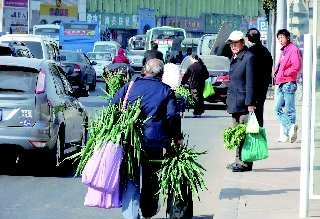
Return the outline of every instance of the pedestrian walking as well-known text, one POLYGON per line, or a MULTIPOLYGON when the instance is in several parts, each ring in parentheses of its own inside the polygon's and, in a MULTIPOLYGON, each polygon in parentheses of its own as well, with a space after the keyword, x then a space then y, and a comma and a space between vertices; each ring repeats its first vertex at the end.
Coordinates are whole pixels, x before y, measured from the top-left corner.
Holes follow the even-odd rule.
POLYGON ((196 55, 191 55, 191 63, 192 63, 187 69, 185 73, 182 78, 182 84, 188 84, 193 98, 194 104, 194 109, 193 113, 194 117, 200 117, 204 112, 204 101, 203 92, 205 84, 205 80, 209 77, 209 73, 205 65, 201 59, 196 55))
POLYGON ((288 141, 292 143, 296 141, 297 137, 297 131, 298 127, 296 123, 295 95, 297 88, 297 79, 299 72, 301 68, 301 55, 299 49, 291 42, 290 38, 290 34, 288 30, 284 29, 280 29, 277 33, 277 38, 281 46, 282 45, 280 58, 277 64, 275 69, 274 80, 277 87, 275 95, 275 113, 278 120, 280 124, 280 136, 278 140, 280 142, 286 142, 288 141))
POLYGON ((151 44, 151 50, 146 51, 144 55, 143 61, 142 62, 143 66, 145 65, 148 60, 155 58, 160 60, 164 62, 164 60, 162 52, 158 51, 158 44, 152 41, 151 44))
MULTIPOLYGON (((248 112, 254 112, 255 108, 255 100, 254 96, 255 88, 254 89, 256 71, 255 66, 255 58, 253 54, 249 51, 245 45, 245 39, 244 34, 240 31, 232 31, 227 40, 233 55, 231 59, 229 75, 230 77, 230 82, 227 93, 227 112, 232 115, 233 125, 235 126, 240 123, 245 123, 248 112)), ((253 163, 251 162, 245 162, 241 161, 241 152, 243 145, 243 141, 236 150, 235 162, 230 165, 233 172, 251 171, 253 163)))
POLYGON ((260 38, 260 32, 256 28, 252 28, 247 31, 246 35, 248 42, 249 46, 248 50, 254 54, 256 62, 255 81, 255 88, 256 106, 255 113, 260 127, 263 127, 264 121, 263 117, 264 109, 264 105, 266 98, 269 86, 272 82, 272 70, 273 60, 271 55, 267 48, 262 45, 260 38))
MULTIPOLYGON (((159 160, 163 159, 163 148, 169 149, 172 137, 178 141, 181 136, 181 119, 176 104, 176 98, 174 93, 170 87, 161 81, 164 65, 162 61, 158 59, 151 59, 146 62, 145 69, 145 76, 140 78, 135 79, 128 95, 128 103, 131 104, 139 98, 141 98, 141 106, 142 114, 147 119, 144 125, 143 132, 143 154, 141 158, 142 179, 141 186, 141 194, 140 191, 140 169, 136 169, 136 176, 134 181, 128 180, 125 183, 122 194, 122 209, 123 217, 127 219, 136 219, 140 218, 139 211, 140 207, 143 218, 150 218, 157 214, 159 196, 158 193, 160 184, 158 181, 157 173, 161 167, 161 163, 157 162, 153 162, 150 160, 159 160)), ((119 103, 124 97, 128 89, 129 82, 117 92, 114 98, 114 103, 119 103)))
POLYGON ((123 48, 119 48, 118 51, 117 55, 114 57, 112 63, 121 63, 130 64, 129 60, 125 55, 125 50, 123 48))

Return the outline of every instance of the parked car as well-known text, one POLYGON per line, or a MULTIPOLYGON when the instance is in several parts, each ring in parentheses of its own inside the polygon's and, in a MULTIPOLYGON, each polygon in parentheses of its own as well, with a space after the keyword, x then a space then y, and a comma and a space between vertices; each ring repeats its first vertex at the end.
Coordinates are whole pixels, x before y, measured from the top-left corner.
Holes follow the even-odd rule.
POLYGON ((96 72, 92 65, 98 64, 94 61, 90 61, 88 57, 84 53, 75 51, 61 50, 60 53, 60 65, 64 70, 69 81, 74 89, 76 93, 86 94, 88 90, 95 90, 96 84, 96 72))
MULTIPOLYGON (((229 83, 229 78, 230 60, 226 57, 222 56, 210 55, 201 55, 203 56, 199 56, 203 61, 207 68, 209 72, 209 79, 212 83, 213 86, 215 90, 215 94, 205 99, 207 101, 213 103, 218 102, 222 102, 226 104, 227 91, 229 83)), ((191 63, 191 57, 188 56, 184 58, 184 59, 180 66, 180 74, 184 74, 191 63)))
POLYGON ((0 56, 0 148, 4 148, 8 147, 15 152, 10 160, 15 164, 21 151, 28 150, 43 150, 48 152, 48 159, 52 160, 52 164, 59 165, 66 156, 68 156, 86 143, 88 117, 86 112, 79 101, 75 98, 71 87, 63 73, 63 71, 55 62, 31 58, 0 56))
POLYGON ((130 62, 130 66, 136 71, 137 71, 141 72, 143 65, 143 61, 145 50, 128 50, 127 54, 126 54, 130 62))
POLYGON ((97 63, 96 65, 93 65, 94 69, 95 69, 97 78, 100 79, 103 75, 104 70, 105 66, 110 65, 108 64, 112 63, 112 54, 107 52, 90 52, 86 54, 92 63, 93 61, 97 63))
POLYGON ((0 56, 9 56, 24 57, 33 58, 33 56, 29 48, 24 45, 23 43, 19 42, 11 42, 9 43, 0 43, 0 56))
POLYGON ((0 43, 20 42, 27 46, 35 58, 40 59, 59 61, 59 49, 56 43, 50 38, 43 36, 38 35, 22 34, 5 34, 7 35, 0 36, 0 43))

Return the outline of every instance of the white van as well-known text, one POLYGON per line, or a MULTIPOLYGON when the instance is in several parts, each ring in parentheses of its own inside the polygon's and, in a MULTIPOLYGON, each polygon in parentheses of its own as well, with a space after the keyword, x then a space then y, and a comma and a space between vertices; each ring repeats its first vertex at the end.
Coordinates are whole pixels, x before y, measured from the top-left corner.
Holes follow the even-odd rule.
POLYGON ((117 55, 118 50, 121 46, 118 42, 114 41, 98 41, 94 43, 93 52, 106 52, 111 54, 112 58, 117 55))
POLYGON ((48 60, 53 60, 57 61, 59 58, 59 50, 57 44, 50 38, 44 36, 27 34, 8 34, 0 36, 0 43, 17 42, 23 42, 30 50, 34 57, 34 58, 48 60))

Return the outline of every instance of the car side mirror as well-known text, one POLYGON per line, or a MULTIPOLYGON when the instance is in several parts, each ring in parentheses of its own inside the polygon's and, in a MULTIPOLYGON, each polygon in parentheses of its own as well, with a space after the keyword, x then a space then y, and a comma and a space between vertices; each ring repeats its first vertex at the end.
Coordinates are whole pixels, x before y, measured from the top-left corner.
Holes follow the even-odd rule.
POLYGON ((66 61, 66 56, 62 55, 59 56, 60 61, 66 61))
POLYGON ((91 65, 96 65, 98 63, 95 61, 91 61, 91 65))

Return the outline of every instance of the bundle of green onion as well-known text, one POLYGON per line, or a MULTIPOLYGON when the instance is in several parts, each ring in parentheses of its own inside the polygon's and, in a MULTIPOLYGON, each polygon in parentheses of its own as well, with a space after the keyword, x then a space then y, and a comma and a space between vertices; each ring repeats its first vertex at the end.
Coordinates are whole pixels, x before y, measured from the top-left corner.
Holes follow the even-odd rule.
POLYGON ((240 144, 244 141, 246 134, 246 125, 244 124, 239 124, 233 127, 226 128, 223 134, 224 144, 225 149, 228 150, 232 150, 240 146, 240 144))
POLYGON ((122 104, 111 104, 101 110, 100 114, 90 123, 89 130, 89 138, 85 146, 79 152, 68 158, 71 159, 80 159, 79 163, 76 170, 76 175, 81 175, 84 168, 89 159, 95 150, 107 142, 111 142, 115 144, 121 144, 124 148, 125 157, 127 162, 127 171, 129 176, 133 176, 133 165, 140 165, 140 156, 142 140, 141 141, 142 133, 142 126, 144 122, 140 119, 141 108, 140 110, 141 99, 139 99, 132 105, 128 105, 125 111, 122 110, 122 104))
POLYGON ((189 90, 185 86, 181 85, 179 86, 175 89, 175 93, 177 97, 182 97, 186 99, 187 101, 187 103, 189 107, 194 105, 194 100, 193 102, 192 96, 189 90))
POLYGON ((172 143, 171 146, 170 151, 166 153, 165 158, 162 162, 162 167, 158 174, 159 179, 160 183, 160 190, 159 192, 164 201, 169 199, 168 195, 171 195, 170 199, 171 198, 174 204, 175 203, 180 200, 184 200, 183 192, 186 189, 182 186, 187 186, 188 190, 192 192, 192 194, 197 196, 200 201, 199 190, 207 189, 206 184, 204 180, 204 174, 205 168, 201 166, 198 162, 199 155, 206 154, 206 152, 196 152, 195 149, 189 148, 188 149, 187 144, 179 145, 172 143))
POLYGON ((128 74, 125 75, 121 73, 121 70, 118 70, 118 71, 111 72, 113 71, 108 71, 104 72, 103 77, 105 81, 107 90, 106 91, 106 92, 108 95, 113 97, 118 90, 125 84, 130 80, 128 74))

